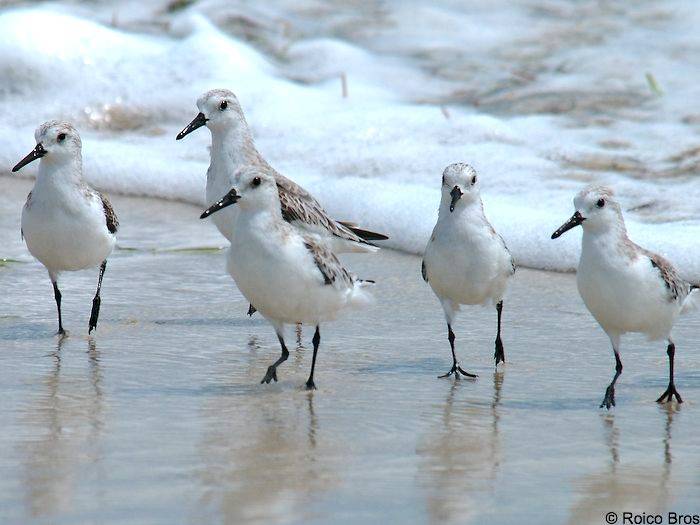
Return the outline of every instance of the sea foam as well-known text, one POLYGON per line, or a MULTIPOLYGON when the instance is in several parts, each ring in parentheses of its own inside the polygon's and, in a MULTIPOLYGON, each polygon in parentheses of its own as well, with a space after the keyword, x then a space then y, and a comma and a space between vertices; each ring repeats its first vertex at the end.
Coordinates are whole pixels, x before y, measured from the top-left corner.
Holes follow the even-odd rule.
MULTIPOLYGON (((571 233, 553 242, 549 234, 573 213, 572 196, 588 182, 613 185, 624 207, 633 239, 673 260, 686 278, 700 282, 700 185, 696 179, 698 121, 688 106, 700 100, 698 71, 682 61, 700 48, 691 22, 700 18, 683 2, 665 2, 671 13, 678 31, 656 49, 647 63, 673 95, 659 92, 655 75, 645 77, 638 46, 664 27, 628 21, 615 35, 574 45, 558 34, 565 26, 554 14, 536 18, 526 9, 507 10, 505 4, 470 12, 451 7, 409 9, 404 2, 392 3, 383 25, 373 32, 364 28, 335 39, 337 19, 330 18, 321 31, 310 15, 289 16, 305 32, 290 38, 270 33, 269 13, 247 15, 262 17, 255 46, 231 33, 215 13, 227 3, 209 1, 173 14, 136 8, 111 28, 104 7, 57 5, 0 11, 0 163, 6 171, 33 147, 33 130, 39 123, 52 118, 70 119, 83 135, 85 172, 89 181, 103 190, 204 204, 204 182, 208 159, 209 132, 201 130, 176 143, 174 136, 196 113, 195 98, 208 89, 225 86, 237 93, 262 153, 277 169, 309 189, 335 217, 390 234, 387 246, 420 254, 436 219, 441 171, 449 162, 469 161, 480 173, 487 214, 508 244, 518 264, 541 269, 570 270, 577 264, 580 233, 571 233), (502 70, 492 66, 507 57, 516 66, 508 75, 534 75, 534 81, 504 80, 502 70), (546 37, 564 42, 540 52, 546 37), (346 77, 347 97, 342 94, 340 75, 346 77), (420 14, 426 23, 410 24, 420 14), (528 71, 533 64, 550 69, 528 71), (482 85, 503 86, 502 92, 482 85), (686 80, 673 73, 681 69, 686 80)), ((33 176, 36 165, 29 165, 20 175, 33 176)), ((281 6, 274 16, 285 17, 281 6)))

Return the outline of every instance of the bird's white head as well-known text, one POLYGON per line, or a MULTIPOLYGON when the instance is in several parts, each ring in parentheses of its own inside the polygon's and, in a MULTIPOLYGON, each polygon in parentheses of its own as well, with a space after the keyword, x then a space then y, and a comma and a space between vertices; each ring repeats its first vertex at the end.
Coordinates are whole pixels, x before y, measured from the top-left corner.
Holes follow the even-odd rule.
POLYGON ((214 133, 240 129, 246 131, 247 125, 241 107, 235 94, 229 90, 223 89, 216 89, 204 93, 197 101, 197 105, 199 112, 189 125, 184 128, 176 137, 178 141, 199 127, 206 126, 214 133))
POLYGON ((450 212, 480 200, 479 185, 478 175, 473 167, 465 163, 455 163, 446 167, 442 176, 442 203, 441 207, 448 207, 450 212))
POLYGON ((589 186, 578 193, 574 200, 575 212, 570 219, 552 234, 553 240, 567 231, 579 225, 583 227, 584 231, 592 233, 605 233, 611 231, 624 231, 625 227, 620 205, 614 197, 614 193, 612 189, 602 186, 589 186))
POLYGON ((68 122, 52 120, 45 123, 38 127, 35 132, 36 147, 11 170, 15 172, 35 160, 42 159, 42 163, 61 165, 71 163, 80 163, 82 143, 78 131, 68 122))
POLYGON ((237 171, 234 177, 234 187, 220 200, 204 211, 200 218, 204 218, 230 205, 236 204, 243 210, 270 210, 280 214, 279 194, 274 177, 255 166, 246 166, 237 171))

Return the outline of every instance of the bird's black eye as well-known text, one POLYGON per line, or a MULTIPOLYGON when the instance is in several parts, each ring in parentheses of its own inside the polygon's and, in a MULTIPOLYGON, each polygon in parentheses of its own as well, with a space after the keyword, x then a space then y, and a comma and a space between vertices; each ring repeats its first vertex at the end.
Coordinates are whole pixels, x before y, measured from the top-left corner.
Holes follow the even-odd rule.
POLYGON ((472 185, 475 184, 476 184, 477 180, 477 176, 475 175, 473 176, 471 181, 472 185))
POLYGON ((605 203, 605 200, 602 198, 598 200, 596 204, 598 208, 600 208, 604 207, 605 203))
POLYGON ((261 180, 260 177, 255 177, 252 181, 252 186, 256 187, 260 185, 261 184, 261 180))
POLYGON ((66 137, 66 134, 64 133, 59 133, 57 137, 57 141, 60 142, 64 141, 66 137))
POLYGON ((225 100, 220 103, 219 109, 222 111, 226 110, 228 106, 228 102, 225 100))

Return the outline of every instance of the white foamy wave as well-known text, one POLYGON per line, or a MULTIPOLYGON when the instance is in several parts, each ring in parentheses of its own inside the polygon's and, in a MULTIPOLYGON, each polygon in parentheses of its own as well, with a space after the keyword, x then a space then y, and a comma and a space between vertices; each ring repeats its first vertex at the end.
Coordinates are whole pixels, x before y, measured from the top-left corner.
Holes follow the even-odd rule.
MULTIPOLYGON (((700 47, 694 28, 700 16, 685 2, 669 1, 650 7, 626 8, 608 18, 614 32, 595 26, 572 39, 573 16, 603 17, 585 1, 575 7, 553 6, 538 12, 525 0, 515 10, 500 1, 472 11, 448 3, 433 8, 404 2, 390 3, 365 18, 332 3, 319 13, 283 2, 268 8, 242 7, 215 0, 203 0, 172 14, 161 4, 130 3, 116 11, 107 4, 57 5, 0 11, 0 165, 7 171, 33 147, 33 129, 51 117, 73 120, 83 135, 85 175, 93 184, 108 191, 176 199, 203 205, 209 134, 203 129, 176 143, 173 136, 196 114, 195 99, 205 90, 224 86, 237 92, 260 149, 275 167, 313 192, 333 216, 390 234, 389 247, 421 253, 436 218, 441 170, 454 161, 468 161, 480 171, 486 211, 521 265, 567 271, 575 266, 579 248, 578 232, 553 241, 548 236, 573 212, 571 198, 586 182, 604 183, 615 187, 627 213, 629 230, 636 241, 669 257, 687 278, 700 282, 700 185, 695 177, 700 160, 697 136, 700 77, 691 62, 700 47), (649 40, 659 44, 651 57, 638 50, 649 40), (342 95, 340 75, 347 77, 347 99, 342 95), (654 39, 660 32, 668 37, 661 43, 654 39)), ((32 175, 37 166, 29 165, 20 174, 32 175)))

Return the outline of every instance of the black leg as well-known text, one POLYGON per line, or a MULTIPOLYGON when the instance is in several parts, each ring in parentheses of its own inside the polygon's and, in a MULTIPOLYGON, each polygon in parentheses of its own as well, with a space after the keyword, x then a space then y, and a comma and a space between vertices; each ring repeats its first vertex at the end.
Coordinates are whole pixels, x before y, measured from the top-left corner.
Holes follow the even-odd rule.
POLYGON ((106 269, 107 261, 105 260, 101 263, 100 272, 98 280, 98 284, 95 296, 93 300, 92 308, 91 313, 89 324, 89 334, 94 329, 96 329, 98 320, 101 300, 100 297, 100 292, 104 273, 106 269))
POLYGON ((616 362, 616 372, 612 381, 608 387, 607 387, 603 402, 601 403, 600 408, 606 407, 609 410, 611 406, 615 406, 615 384, 621 373, 623 369, 623 366, 617 349, 614 349, 616 362))
POLYGON ((52 281, 53 288, 54 292, 54 295, 57 307, 58 315, 58 320, 59 328, 57 334, 62 335, 66 332, 65 331, 62 325, 61 300, 62 296, 57 284, 57 281, 52 281))
POLYGON ((674 367, 675 345, 670 339, 667 349, 667 354, 669 358, 669 384, 667 389, 657 400, 658 403, 671 402, 674 396, 679 404, 683 402, 681 397, 677 391, 674 384, 674 367))
POLYGON ((278 381, 276 372, 276 368, 282 363, 288 359, 289 353, 283 339, 282 335, 278 331, 277 335, 281 346, 282 352, 280 357, 273 365, 269 366, 266 374, 260 383, 265 383, 269 384, 273 379, 276 383, 278 381))
POLYGON ((313 344, 313 351, 312 364, 310 374, 308 379, 306 385, 307 390, 315 390, 316 388, 315 384, 313 379, 317 354, 320 343, 320 332, 318 324, 316 327, 315 333, 312 340, 313 344))
POLYGON ((496 366, 501 362, 505 362, 505 358, 503 346, 500 334, 501 334, 501 323, 503 304, 502 300, 496 304, 497 312, 497 334, 495 342, 495 352, 494 357, 496 366))
POLYGON ((455 336, 451 328, 451 326, 448 322, 448 339, 450 343, 452 353, 453 361, 453 365, 451 370, 447 373, 437 377, 441 378, 448 377, 453 374, 455 374, 455 377, 459 379, 461 374, 467 377, 476 378, 477 376, 476 374, 472 374, 465 371, 458 365, 456 357, 454 341, 455 341, 455 336))
POLYGON ((249 304, 249 308, 247 314, 247 315, 252 317, 253 314, 257 311, 255 307, 251 304, 249 304))

